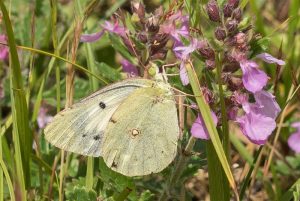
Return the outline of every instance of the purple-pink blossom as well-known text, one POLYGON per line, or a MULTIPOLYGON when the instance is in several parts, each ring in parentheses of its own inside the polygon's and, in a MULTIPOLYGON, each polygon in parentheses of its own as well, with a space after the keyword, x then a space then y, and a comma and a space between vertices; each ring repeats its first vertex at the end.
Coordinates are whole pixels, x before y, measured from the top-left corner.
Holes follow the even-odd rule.
POLYGON ((256 105, 257 105, 255 109, 256 112, 268 117, 270 117, 274 119, 276 119, 281 110, 279 105, 278 104, 275 99, 275 96, 270 93, 270 92, 262 90, 263 91, 256 92, 254 95, 256 101, 256 105))
POLYGON ((258 65, 254 61, 248 60, 244 60, 240 62, 240 66, 243 72, 243 76, 242 79, 244 87, 249 91, 253 93, 257 92, 262 90, 265 85, 266 85, 269 78, 268 77, 264 71, 258 69, 258 65))
POLYGON ((185 67, 185 62, 182 62, 180 66, 180 71, 179 73, 182 84, 185 86, 189 84, 189 80, 186 68, 185 67))
POLYGON ((236 118, 236 122, 240 124, 239 125, 244 135, 251 141, 256 144, 264 144, 272 133, 276 127, 276 118, 281 110, 273 95, 269 92, 264 90, 254 93, 255 102, 253 103, 248 102, 248 95, 244 94, 235 93, 233 97, 238 104, 241 104, 243 109, 245 113, 244 115, 236 118))
POLYGON ((238 122, 241 129, 244 135, 252 142, 259 145, 264 144, 265 144, 268 138, 276 127, 276 122, 272 118, 264 116, 260 114, 258 114, 252 111, 250 111, 250 112, 244 115, 245 116, 238 117, 236 121, 238 122))
MULTIPOLYGON (((6 60, 8 59, 9 49, 7 46, 3 45, 0 44, 0 60, 6 60)), ((6 45, 7 41, 7 36, 3 34, 1 34, 0 37, 0 41, 1 43, 5 43, 6 45)))
POLYGON ((41 107, 39 111, 37 119, 38 127, 41 129, 45 127, 48 123, 52 121, 53 117, 49 115, 47 115, 47 113, 48 109, 44 107, 41 107))
POLYGON ((288 144, 291 149, 297 153, 300 153, 300 122, 294 122, 291 126, 295 128, 296 128, 296 130, 288 139, 288 144))
POLYGON ((101 37, 104 33, 106 31, 110 33, 114 33, 122 37, 125 37, 126 35, 126 31, 125 27, 119 25, 119 23, 117 20, 113 25, 111 22, 107 21, 105 21, 103 25, 100 26, 104 29, 96 33, 90 34, 83 34, 81 37, 81 41, 84 42, 93 42, 101 38, 101 37))
POLYGON ((189 81, 187 73, 185 66, 186 63, 189 58, 191 53, 205 45, 205 43, 204 41, 200 41, 196 39, 193 38, 191 41, 190 45, 186 46, 185 46, 181 43, 175 43, 173 50, 177 58, 178 58, 181 60, 180 71, 180 76, 182 83, 184 86, 189 84, 189 81))
MULTIPOLYGON (((209 140, 210 138, 209 133, 206 127, 203 119, 201 115, 202 114, 198 114, 198 116, 194 122, 191 128, 191 133, 193 137, 202 139, 206 140, 209 140)), ((214 112, 211 112, 212 117, 215 125, 217 125, 218 121, 218 119, 214 112)))
POLYGON ((262 59, 264 61, 268 63, 275 63, 282 66, 283 65, 285 65, 285 61, 278 59, 267 53, 262 53, 257 55, 256 54, 256 58, 262 59))
POLYGON ((138 69, 135 67, 137 66, 135 66, 127 60, 125 59, 123 59, 121 60, 122 70, 128 74, 128 77, 134 77, 138 76, 138 69))
POLYGON ((189 17, 187 16, 182 15, 182 12, 180 11, 171 16, 170 17, 165 23, 160 26, 160 32, 165 34, 169 34, 174 41, 176 42, 180 42, 181 40, 180 36, 181 37, 188 37, 189 35, 189 17), (176 23, 177 22, 181 23, 180 24, 177 28, 176 23))
MULTIPOLYGON (((243 75, 242 79, 244 87, 249 91, 253 93, 260 91, 265 87, 267 83, 269 78, 264 71, 260 70, 258 64, 255 62, 251 60, 247 60, 246 55, 242 53, 238 52, 233 52, 232 56, 236 59, 235 60, 239 62, 243 73, 243 75)), ((262 53, 258 55, 255 57, 261 59, 264 61, 268 63, 276 63, 279 65, 285 65, 285 61, 275 58, 271 55, 267 53, 262 53)))

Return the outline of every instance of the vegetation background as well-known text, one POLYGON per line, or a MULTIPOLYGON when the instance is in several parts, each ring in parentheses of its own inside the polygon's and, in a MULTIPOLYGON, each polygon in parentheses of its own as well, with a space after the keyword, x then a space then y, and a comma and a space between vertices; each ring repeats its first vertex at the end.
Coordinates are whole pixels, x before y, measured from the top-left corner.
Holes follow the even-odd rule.
MULTIPOLYGON (((46 142, 43 135, 43 128, 48 119, 67 105, 106 85, 100 80, 104 79, 111 83, 126 77, 121 68, 121 56, 130 56, 124 45, 116 37, 106 34, 96 43, 80 43, 79 39, 82 33, 91 33, 99 31, 99 25, 112 16, 120 8, 130 12, 130 1, 122 0, 76 0, 72 1, 66 0, 1 0, 0 5, 2 12, 0 23, 0 34, 7 35, 8 41, 0 41, 3 47, 8 44, 10 48, 10 59, 3 59, 0 64, 0 200, 141 200, 225 200, 242 198, 242 200, 274 200, 279 201, 300 200, 300 156, 291 151, 287 144, 287 139, 295 130, 290 126, 291 122, 299 121, 300 95, 299 87, 300 59, 300 0, 242 0, 240 4, 244 17, 252 23, 254 30, 262 36, 257 46, 287 61, 283 68, 261 65, 277 86, 275 96, 283 111, 279 117, 276 130, 265 146, 255 145, 246 140, 232 124, 230 130, 231 153, 230 172, 235 178, 236 189, 230 190, 226 177, 219 173, 224 165, 224 160, 220 163, 216 154, 205 151, 206 141, 196 140, 192 155, 186 156, 181 155, 165 170, 161 174, 135 178, 126 177, 110 170, 100 157, 93 159, 59 150, 46 142), (174 178, 174 169, 178 168, 178 161, 181 161, 181 174, 174 178), (207 158, 215 162, 215 167, 207 169, 207 158), (66 96, 66 89, 73 91, 74 96, 66 96), (71 74, 75 72, 75 82, 72 82, 71 74)), ((203 14, 207 1, 192 0, 190 1, 177 1, 184 5, 185 11, 191 18, 202 16, 198 21, 203 21, 207 36, 213 37, 213 31, 209 29, 207 15, 203 14)), ((147 12, 151 12, 161 5, 167 10, 173 1, 144 0, 147 12)), ((182 150, 188 142, 190 127, 195 116, 192 112, 188 111, 184 131, 185 136, 181 143, 182 150)), ((174 77, 171 81, 173 86, 180 88, 180 80, 174 77)), ((215 149, 223 149, 214 145, 215 149)), ((186 90, 192 94, 192 89, 186 90)), ((221 0, 219 4, 225 3, 221 0)))

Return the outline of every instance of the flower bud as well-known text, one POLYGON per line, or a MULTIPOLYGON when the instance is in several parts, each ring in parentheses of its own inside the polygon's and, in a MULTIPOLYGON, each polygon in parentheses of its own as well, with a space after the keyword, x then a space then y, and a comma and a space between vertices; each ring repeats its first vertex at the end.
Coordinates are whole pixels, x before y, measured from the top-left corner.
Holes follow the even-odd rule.
POLYGON ((137 35, 138 40, 140 40, 140 42, 145 43, 148 41, 147 36, 148 35, 144 32, 139 32, 137 35))
POLYGON ((232 6, 233 8, 237 8, 239 5, 239 0, 228 0, 228 4, 232 6))
POLYGON ((138 15, 139 18, 144 18, 145 16, 145 9, 144 5, 140 2, 133 2, 131 5, 131 9, 133 13, 138 15))
POLYGON ((237 118, 239 108, 235 106, 232 107, 227 110, 227 115, 229 120, 236 120, 236 116, 237 118))
POLYGON ((205 61, 206 67, 210 70, 211 70, 215 69, 216 65, 215 67, 215 61, 213 60, 207 60, 205 61))
POLYGON ((238 62, 233 62, 231 63, 225 64, 223 68, 223 72, 231 72, 233 73, 240 69, 240 66, 238 62))
POLYGON ((234 36, 235 40, 236 46, 238 49, 243 50, 247 47, 247 35, 245 33, 241 32, 238 33, 234 36))
POLYGON ((232 5, 228 4, 225 4, 223 8, 223 13, 225 18, 231 17, 232 13, 234 9, 232 5))
POLYGON ((235 9, 232 14, 232 17, 239 22, 241 21, 242 17, 242 13, 241 9, 237 8, 239 9, 235 9))
POLYGON ((231 76, 229 80, 228 81, 228 89, 232 91, 235 91, 239 89, 243 88, 243 84, 242 79, 237 77, 231 76))
POLYGON ((228 32, 231 33, 235 32, 236 31, 238 26, 238 22, 234 19, 233 20, 229 20, 226 24, 225 26, 228 32))
POLYGON ((147 28, 149 32, 153 33, 157 33, 159 30, 159 21, 157 17, 153 16, 149 18, 148 19, 146 25, 147 28))
POLYGON ((215 31, 215 36, 219 41, 223 41, 226 37, 226 32, 223 28, 219 27, 217 27, 215 31))
POLYGON ((198 49, 198 50, 201 55, 202 56, 206 59, 209 59, 214 60, 215 56, 214 50, 207 45, 205 46, 198 49))
POLYGON ((216 1, 214 0, 210 0, 207 5, 207 12, 210 20, 216 22, 220 22, 220 18, 219 9, 216 1))
POLYGON ((209 104, 213 102, 215 98, 213 92, 206 87, 201 87, 201 90, 205 99, 208 104, 209 102, 209 104))

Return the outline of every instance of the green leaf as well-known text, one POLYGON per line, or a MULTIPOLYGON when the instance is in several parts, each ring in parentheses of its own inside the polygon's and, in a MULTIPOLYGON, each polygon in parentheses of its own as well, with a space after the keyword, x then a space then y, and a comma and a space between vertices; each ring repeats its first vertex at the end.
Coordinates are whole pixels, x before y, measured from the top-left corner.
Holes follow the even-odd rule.
POLYGON ((138 63, 137 59, 136 59, 132 56, 131 55, 128 50, 124 45, 120 38, 117 36, 113 34, 109 34, 109 37, 111 41, 113 48, 118 52, 126 59, 132 63, 132 64, 137 65, 138 63))
POLYGON ((207 104, 200 88, 200 84, 196 74, 191 64, 189 63, 184 67, 186 67, 188 75, 196 100, 197 104, 199 108, 205 124, 209 133, 211 140, 217 155, 223 168, 228 180, 230 185, 233 189, 235 192, 235 194, 237 194, 235 181, 230 168, 220 140, 218 134, 216 127, 211 116, 211 111, 208 104, 207 104))
POLYGON ((97 67, 98 67, 99 70, 102 77, 103 77, 107 80, 111 81, 112 82, 117 81, 121 79, 121 75, 120 72, 107 64, 103 62, 95 62, 97 67))
POLYGON ((114 191, 115 196, 118 196, 125 189, 129 189, 131 190, 129 196, 130 199, 134 200, 138 199, 136 197, 136 189, 135 185, 133 181, 133 178, 127 177, 114 171, 107 167, 104 161, 103 162, 103 158, 100 158, 100 162, 99 166, 100 172, 100 177, 102 181, 105 185, 106 185, 110 184, 106 188, 108 187, 114 191))
MULTIPOLYGON (((10 51, 10 58, 11 80, 11 96, 12 100, 13 122, 13 127, 14 131, 17 135, 16 137, 18 138, 21 146, 16 148, 16 158, 22 160, 22 167, 19 167, 19 173, 18 178, 21 183, 21 189, 24 180, 25 182, 25 187, 28 189, 30 186, 30 155, 32 147, 32 134, 30 131, 29 126, 28 111, 25 92, 23 86, 20 66, 17 49, 11 22, 7 11, 3 1, 0 1, 0 5, 6 29, 10 51), (23 173, 24 178, 20 178, 23 173), (20 153, 17 151, 20 150, 20 153), (17 155, 22 154, 19 156, 17 155)), ((25 192, 22 192, 24 197, 26 197, 25 192)))

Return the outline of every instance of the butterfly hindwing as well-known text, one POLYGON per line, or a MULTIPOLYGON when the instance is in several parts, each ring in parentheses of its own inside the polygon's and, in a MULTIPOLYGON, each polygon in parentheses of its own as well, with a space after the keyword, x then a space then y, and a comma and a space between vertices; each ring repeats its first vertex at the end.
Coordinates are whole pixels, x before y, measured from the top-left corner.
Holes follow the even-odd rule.
POLYGON ((123 81, 108 86, 98 91, 86 98, 57 114, 49 125, 45 129, 45 138, 52 144, 61 149, 79 154, 91 156, 101 156, 101 146, 104 132, 111 117, 121 103, 132 93, 139 88, 151 86, 152 82, 142 79, 131 79, 123 81))
POLYGON ((177 113, 174 97, 169 89, 163 89, 157 86, 156 87, 142 88, 136 90, 126 99, 123 102, 112 116, 105 131, 103 139, 102 155, 107 165, 116 171, 127 176, 136 176, 149 174, 159 172, 169 165, 173 160, 176 155, 179 132, 177 113))

